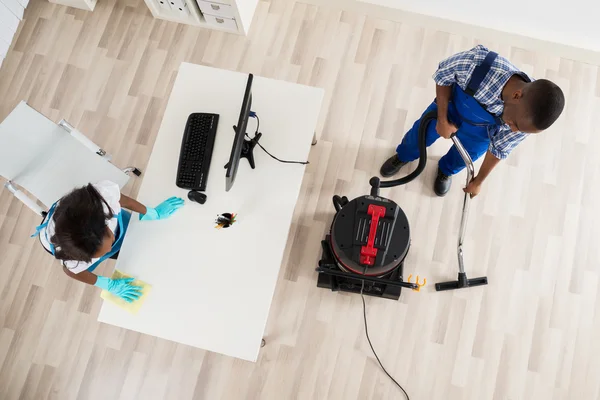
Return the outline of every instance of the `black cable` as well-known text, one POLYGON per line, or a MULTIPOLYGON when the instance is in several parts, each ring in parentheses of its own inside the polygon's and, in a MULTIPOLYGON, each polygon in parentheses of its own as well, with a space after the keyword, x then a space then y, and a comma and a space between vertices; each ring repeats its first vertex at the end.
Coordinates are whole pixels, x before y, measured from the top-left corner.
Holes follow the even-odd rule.
POLYGON ((418 134, 419 158, 417 168, 411 173, 401 178, 389 181, 379 181, 379 188, 387 188, 406 184, 414 179, 419 175, 420 175, 425 168, 427 161, 427 145, 426 141, 428 124, 437 119, 437 111, 429 111, 421 117, 418 134))
MULTIPOLYGON (((388 372, 383 365, 378 356, 371 342, 368 331, 368 327, 366 313, 366 305, 363 292, 364 288, 364 280, 362 280, 361 290, 360 292, 362 300, 363 308, 363 312, 365 331, 366 336, 371 349, 377 360, 381 368, 385 373, 396 385, 396 386, 400 388, 406 397, 407 400, 411 400, 408 394, 405 390, 388 372)), ((367 266, 366 265, 362 274, 365 275, 367 266)))
MULTIPOLYGON (((307 161, 296 161, 282 160, 273 155, 269 152, 258 142, 255 143, 267 154, 272 158, 282 163, 306 165, 310 163, 307 161)), ((257 114, 254 113, 254 116, 257 120, 257 127, 255 132, 255 136, 258 134, 260 125, 260 120, 257 114)), ((244 135, 250 139, 251 139, 248 134, 244 135)))
POLYGON ((296 161, 282 160, 278 158, 270 153, 258 142, 257 141, 257 145, 267 154, 274 159, 282 163, 293 164, 295 164, 306 165, 310 163, 307 161, 296 161))

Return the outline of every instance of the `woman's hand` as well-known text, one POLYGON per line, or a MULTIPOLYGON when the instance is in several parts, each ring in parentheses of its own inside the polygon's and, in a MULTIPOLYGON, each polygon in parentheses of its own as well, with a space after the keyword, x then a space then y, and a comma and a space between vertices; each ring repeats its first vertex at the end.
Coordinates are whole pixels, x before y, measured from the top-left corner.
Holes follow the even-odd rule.
POLYGON ((184 205, 184 200, 180 198, 176 197, 171 197, 160 204, 155 208, 146 207, 147 211, 144 215, 140 214, 139 220, 159 220, 164 219, 169 217, 180 208, 184 205))
POLYGON ((141 295, 141 287, 130 284, 135 278, 117 279, 112 279, 104 277, 98 276, 96 281, 95 286, 102 288, 130 303, 138 299, 141 295))

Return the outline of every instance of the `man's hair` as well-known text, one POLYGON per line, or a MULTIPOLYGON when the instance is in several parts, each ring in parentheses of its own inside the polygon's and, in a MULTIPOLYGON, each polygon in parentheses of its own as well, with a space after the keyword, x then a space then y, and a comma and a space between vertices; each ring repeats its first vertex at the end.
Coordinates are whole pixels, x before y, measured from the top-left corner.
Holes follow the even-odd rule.
POLYGON ((558 118, 561 114, 564 108, 565 100, 564 95, 559 86, 548 80, 544 79, 539 79, 530 84, 525 97, 526 102, 530 116, 535 127, 540 130, 544 130, 551 126, 558 118))
POLYGON ((55 258, 62 260, 69 260, 80 261, 89 263, 94 255, 98 250, 107 234, 106 229, 106 220, 112 218, 113 213, 106 201, 92 185, 88 184, 87 186, 73 190, 72 192, 61 198, 57 206, 53 217, 55 226, 55 234, 49 239, 55 247, 55 258), (109 212, 104 209, 105 205, 109 212))

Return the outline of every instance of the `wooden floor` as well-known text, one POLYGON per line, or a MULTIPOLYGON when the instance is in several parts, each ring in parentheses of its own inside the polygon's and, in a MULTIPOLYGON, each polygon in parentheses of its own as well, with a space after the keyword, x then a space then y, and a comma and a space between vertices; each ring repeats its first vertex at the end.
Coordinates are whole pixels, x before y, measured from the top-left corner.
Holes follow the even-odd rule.
MULTIPOLYGON (((434 95, 434 85, 430 77, 440 58, 478 43, 477 38, 455 36, 426 27, 375 19, 359 14, 283 0, 261 0, 248 38, 153 20, 142 0, 102 0, 92 14, 58 6, 42 0, 32 0, 0 73, 0 120, 22 99, 54 120, 65 118, 114 155, 115 164, 145 167, 180 63, 184 61, 247 72, 325 88, 326 95, 319 127, 322 139, 312 151, 265 335, 267 342, 256 365, 96 322, 101 301, 98 289, 70 280, 29 235, 39 219, 5 191, 0 191, 0 399, 367 399, 402 399, 400 393, 378 367, 364 336, 360 297, 317 289, 314 269, 320 254, 320 244, 333 216, 332 194, 355 196, 367 193, 368 181, 434 95)), ((461 174, 446 199, 435 198, 431 189, 437 160, 450 144, 441 140, 432 148, 428 168, 417 182, 383 192, 401 205, 409 217, 414 236, 405 271, 427 277, 429 284, 422 292, 404 292, 399 302, 367 298, 367 308, 371 337, 385 365, 415 400, 494 399, 600 399, 600 270, 600 213, 596 207, 600 193, 600 129, 596 119, 600 106, 600 74, 598 67, 494 43, 484 43, 509 58, 528 73, 556 81, 567 95, 567 109, 556 127, 525 142, 491 177, 473 204, 466 248, 467 269, 471 276, 488 275, 490 286, 457 292, 435 293, 432 283, 456 278, 455 244, 461 204, 461 174)), ((133 179, 126 191, 135 195, 142 179, 133 179)), ((108 273, 114 264, 107 264, 101 272, 108 273)))

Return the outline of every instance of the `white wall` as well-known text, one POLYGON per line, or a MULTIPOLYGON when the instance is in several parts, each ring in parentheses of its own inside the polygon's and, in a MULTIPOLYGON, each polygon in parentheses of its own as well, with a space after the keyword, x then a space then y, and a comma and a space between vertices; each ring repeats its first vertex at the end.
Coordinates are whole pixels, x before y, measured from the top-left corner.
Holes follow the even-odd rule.
POLYGON ((365 2, 450 20, 530 37, 538 39, 600 52, 600 0, 505 0, 500 2, 485 0, 358 0, 365 2))

